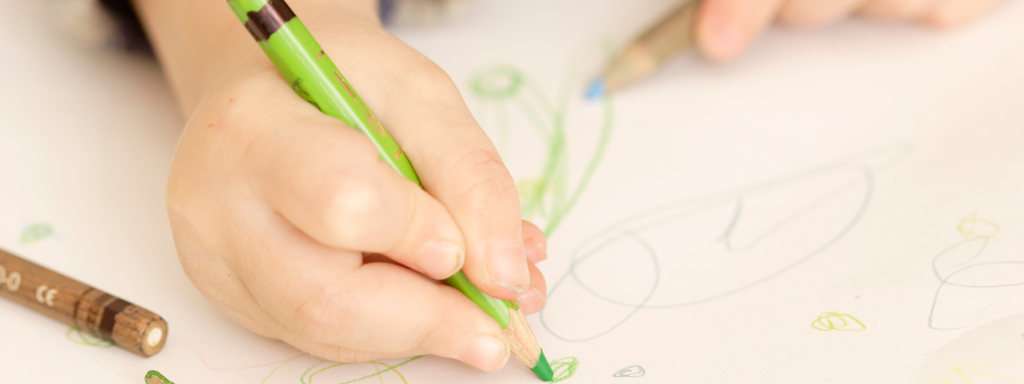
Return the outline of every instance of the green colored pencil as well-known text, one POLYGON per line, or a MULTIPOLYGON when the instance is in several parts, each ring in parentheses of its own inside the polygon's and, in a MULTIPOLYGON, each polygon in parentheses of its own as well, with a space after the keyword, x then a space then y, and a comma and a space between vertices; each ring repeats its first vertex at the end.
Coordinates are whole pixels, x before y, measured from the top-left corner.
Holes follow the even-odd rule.
MULTIPOLYGON (((324 113, 336 118, 367 135, 377 148, 381 158, 408 179, 422 186, 409 160, 369 108, 365 104, 304 25, 283 0, 228 0, 229 6, 299 96, 316 106, 324 113)), ((515 301, 501 300, 488 296, 475 287, 461 270, 444 281, 463 293, 499 323, 509 340, 513 354, 527 365, 543 380, 550 381, 552 377, 551 368, 515 301)))
POLYGON ((157 371, 153 370, 149 370, 145 376, 145 384, 175 384, 172 382, 157 371))

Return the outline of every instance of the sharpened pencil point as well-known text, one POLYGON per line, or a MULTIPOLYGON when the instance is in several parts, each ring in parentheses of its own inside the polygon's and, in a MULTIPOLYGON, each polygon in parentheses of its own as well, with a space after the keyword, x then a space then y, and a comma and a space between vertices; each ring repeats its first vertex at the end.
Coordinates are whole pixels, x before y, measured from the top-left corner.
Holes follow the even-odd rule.
POLYGON ((603 78, 597 78, 588 86, 586 94, 586 98, 589 100, 594 100, 602 98, 605 94, 605 83, 603 78))
POLYGON ((175 384, 169 380, 157 371, 151 370, 146 373, 145 380, 146 384, 175 384))
POLYGON ((532 369, 535 374, 541 379, 546 382, 550 382, 553 378, 553 372, 548 361, 545 356, 542 349, 536 364, 532 369))

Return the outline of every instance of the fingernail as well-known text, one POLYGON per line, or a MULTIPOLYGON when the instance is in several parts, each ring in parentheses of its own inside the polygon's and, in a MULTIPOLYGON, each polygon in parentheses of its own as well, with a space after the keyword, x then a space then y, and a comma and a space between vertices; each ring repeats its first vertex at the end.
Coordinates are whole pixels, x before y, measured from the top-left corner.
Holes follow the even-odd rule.
POLYGON ((425 245, 419 257, 416 261, 417 266, 426 274, 431 277, 439 279, 447 278, 457 271, 461 261, 464 257, 464 252, 462 247, 449 242, 437 240, 429 242, 425 245))
POLYGON ((465 363, 483 371, 492 372, 499 370, 506 362, 509 356, 509 351, 504 342, 492 336, 486 335, 477 338, 466 350, 461 360, 465 363))
POLYGON ((546 302, 544 295, 540 292, 538 288, 534 287, 516 299, 524 314, 532 314, 540 311, 544 306, 546 302))
POLYGON ((742 26, 721 9, 712 9, 705 13, 703 28, 705 37, 705 48, 713 59, 720 60, 726 60, 731 59, 738 55, 745 44, 746 35, 742 26))
POLYGON ((527 238, 529 239, 524 240, 524 247, 527 254, 529 260, 534 260, 541 261, 546 260, 548 256, 546 248, 542 243, 532 238, 527 238))
POLYGON ((529 272, 527 268, 525 253, 523 248, 519 247, 513 247, 509 248, 496 248, 490 254, 485 256, 488 258, 487 265, 488 269, 488 273, 494 284, 518 293, 523 293, 529 288, 530 284, 529 272))

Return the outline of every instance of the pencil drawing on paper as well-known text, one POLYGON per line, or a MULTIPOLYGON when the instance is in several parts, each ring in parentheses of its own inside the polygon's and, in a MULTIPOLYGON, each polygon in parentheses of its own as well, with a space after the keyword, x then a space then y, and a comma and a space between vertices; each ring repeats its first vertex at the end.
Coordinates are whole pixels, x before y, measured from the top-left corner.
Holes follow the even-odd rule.
POLYGON ((1024 292, 1024 259, 998 259, 1000 252, 990 249, 1001 230, 998 224, 980 217, 977 213, 970 213, 958 223, 957 229, 962 239, 938 253, 932 260, 932 269, 940 284, 936 289, 928 319, 928 327, 938 330, 951 330, 967 328, 979 321, 989 311, 997 309, 994 305, 1010 295, 1011 291, 1024 292))
POLYGON ((521 125, 532 126, 535 137, 545 149, 542 154, 530 153, 530 157, 539 155, 542 159, 534 175, 515 175, 521 198, 523 219, 543 221, 541 228, 549 235, 556 230, 584 192, 598 167, 610 142, 614 121, 614 106, 611 96, 606 96, 599 100, 599 117, 591 123, 569 113, 573 96, 580 96, 584 85, 576 64, 572 64, 562 86, 561 93, 557 99, 550 98, 538 84, 522 71, 511 65, 499 65, 482 68, 469 78, 469 92, 482 104, 476 116, 484 128, 496 129, 499 151, 507 155, 514 154, 511 143, 530 140, 512 136, 512 121, 522 121, 521 125), (573 133, 579 136, 596 135, 588 156, 578 175, 574 175, 570 166, 571 151, 585 147, 573 133), (588 128, 590 132, 577 130, 581 127, 588 128))
POLYGON ((818 318, 810 324, 812 328, 822 331, 861 331, 866 329, 866 327, 862 322, 851 315, 834 312, 824 312, 818 316, 818 318))
POLYGON ((618 221, 583 242, 572 254, 569 269, 550 286, 547 310, 540 312, 541 323, 552 335, 566 341, 585 341, 601 337, 625 323, 641 309, 668 309, 701 304, 739 293, 780 277, 807 261, 822 254, 842 240, 859 222, 870 205, 878 173, 891 167, 913 152, 909 144, 895 144, 842 158, 800 171, 729 190, 663 204, 618 221), (585 308, 585 310, 559 312, 559 308, 585 308), (583 319, 588 319, 588 327, 575 326, 583 319), (576 302, 573 306, 561 305, 563 300, 576 302))
POLYGON ((424 357, 416 356, 392 363, 377 360, 358 363, 340 363, 314 357, 306 353, 301 353, 284 359, 260 363, 226 367, 211 365, 203 354, 198 351, 195 347, 189 346, 196 354, 207 369, 218 371, 236 371, 272 367, 261 380, 259 384, 288 383, 293 383, 297 382, 301 384, 322 383, 336 384, 343 383, 354 383, 372 379, 371 382, 388 383, 398 383, 407 384, 408 380, 398 368, 424 357))
MULTIPOLYGON (((319 359, 308 367, 300 362, 296 364, 300 367, 306 367, 299 376, 298 382, 302 384, 324 383, 333 384, 346 384, 359 382, 370 379, 382 383, 397 383, 408 384, 408 379, 397 369, 423 357, 422 355, 413 357, 391 364, 375 360, 361 363, 348 363, 332 362, 323 359, 319 359)), ((278 374, 284 368, 293 362, 310 355, 303 354, 283 361, 274 367, 259 384, 285 382, 292 383, 294 379, 275 379, 279 377, 286 377, 278 374)))
POLYGON ((622 369, 613 374, 613 377, 626 377, 630 378, 635 377, 640 377, 645 376, 646 372, 643 367, 638 365, 634 365, 622 369))
POLYGON ((78 344, 91 347, 108 348, 112 347, 114 344, 110 341, 99 338, 82 331, 80 328, 72 326, 65 333, 65 337, 69 340, 78 344))
POLYGON ((974 360, 965 360, 955 364, 947 370, 934 377, 933 382, 948 384, 954 383, 969 384, 996 383, 1019 383, 1013 377, 998 373, 996 365, 974 360))
POLYGON ((19 242, 22 244, 32 244, 44 240, 49 237, 54 233, 53 227, 49 224, 44 222, 38 222, 25 226, 19 238, 19 242))

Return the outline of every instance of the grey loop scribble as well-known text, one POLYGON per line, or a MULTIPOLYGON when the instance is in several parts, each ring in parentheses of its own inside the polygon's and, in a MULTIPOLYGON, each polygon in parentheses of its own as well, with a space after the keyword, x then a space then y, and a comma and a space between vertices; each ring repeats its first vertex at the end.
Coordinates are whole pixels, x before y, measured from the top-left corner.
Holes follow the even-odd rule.
POLYGON ((618 371, 611 376, 616 377, 624 377, 629 378, 640 377, 645 376, 646 372, 642 366, 638 365, 634 365, 622 369, 618 371))
POLYGON ((1020 282, 1000 284, 963 284, 950 281, 957 275, 978 268, 993 268, 1000 269, 1007 265, 1024 265, 1024 261, 1007 261, 987 262, 967 265, 956 269, 944 277, 939 270, 938 263, 944 256, 963 246, 978 242, 982 242, 975 254, 966 261, 953 265, 955 267, 970 263, 979 258, 988 247, 989 238, 974 238, 964 240, 944 249, 933 258, 932 263, 933 272, 940 282, 936 290, 928 317, 928 327, 937 330, 953 330, 969 328, 969 326, 957 327, 937 327, 934 320, 936 309, 940 303, 939 299, 944 287, 948 286, 978 289, 1004 288, 1024 285, 1024 275, 1020 282))
POLYGON ((845 158, 800 172, 753 184, 748 186, 693 199, 686 199, 658 206, 626 218, 612 225, 583 242, 572 255, 569 269, 549 289, 548 301, 555 297, 562 284, 570 277, 590 295, 612 304, 633 309, 628 314, 607 329, 591 336, 579 338, 569 338, 550 328, 545 316, 546 310, 540 313, 541 323, 548 332, 564 341, 588 341, 602 336, 616 329, 643 308, 671 308, 699 304, 725 297, 746 290, 782 275, 833 246, 853 229, 865 213, 873 196, 875 172, 890 167, 913 151, 909 145, 902 144, 877 149, 845 158), (657 282, 661 275, 656 275, 655 282, 639 303, 630 303, 614 299, 598 292, 582 280, 577 273, 577 268, 606 247, 625 238, 629 238, 642 246, 655 265, 656 274, 660 272, 657 266, 658 252, 638 233, 689 217, 701 212, 731 204, 735 206, 732 218, 718 239, 729 252, 742 252, 760 243, 790 223, 820 206, 857 187, 863 188, 863 197, 851 219, 837 232, 819 246, 782 268, 748 283, 727 291, 691 300, 668 304, 652 305, 647 304, 657 291, 657 282), (851 168, 860 169, 862 177, 855 181, 843 184, 790 214, 757 236, 746 245, 734 248, 731 241, 732 232, 741 218, 745 199, 752 195, 816 176, 851 168), (871 165, 866 160, 880 155, 885 156, 883 161, 871 165))

